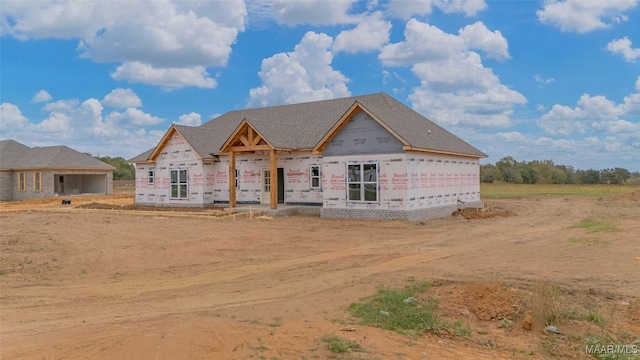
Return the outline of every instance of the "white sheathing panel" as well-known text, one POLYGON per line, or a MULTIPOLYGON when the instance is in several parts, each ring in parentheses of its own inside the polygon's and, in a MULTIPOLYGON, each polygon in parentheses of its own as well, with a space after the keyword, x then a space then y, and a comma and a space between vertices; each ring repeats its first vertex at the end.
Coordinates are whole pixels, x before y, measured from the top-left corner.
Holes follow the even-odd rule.
POLYGON ((452 156, 411 152, 404 154, 344 156, 324 157, 323 162, 323 170, 322 179, 324 191, 324 199, 323 204, 325 208, 342 209, 416 210, 455 205, 459 202, 476 202, 480 200, 479 187, 479 164, 477 159, 452 156), (379 193, 377 202, 356 202, 347 200, 346 169, 348 163, 373 163, 378 163, 378 179, 379 193))
POLYGON ((412 152, 407 154, 407 168, 409 180, 408 201, 408 209, 419 209, 457 204, 458 201, 467 202, 480 201, 479 184, 479 159, 455 156, 412 152))
POLYGON ((407 210, 407 198, 408 180, 406 166, 406 154, 388 154, 386 155, 333 156, 324 158, 322 180, 324 192, 323 206, 327 208, 342 209, 372 209, 395 210, 407 210), (347 201, 346 168, 349 163, 378 163, 378 200, 373 202, 359 201, 347 201))
POLYGON ((148 173, 151 169, 155 173, 156 164, 146 163, 141 164, 136 164, 135 169, 135 204, 156 204, 156 186, 155 184, 157 180, 154 175, 154 183, 152 184, 149 183, 148 173))
MULTIPOLYGON (((236 167, 238 175, 238 185, 236 189, 236 201, 239 203, 259 203, 262 201, 261 184, 261 170, 264 168, 269 168, 269 156, 268 152, 250 154, 240 154, 236 155, 236 167)), ((233 173, 230 181, 235 182, 235 176, 233 173)), ((228 200, 228 187, 227 189, 227 202, 228 200)), ((228 170, 228 161, 227 168, 228 170)))
POLYGON ((136 171, 136 203, 166 206, 198 206, 204 204, 205 182, 205 175, 202 162, 196 153, 180 134, 176 132, 171 137, 156 159, 156 163, 137 166, 136 171), (186 198, 171 198, 170 175, 170 170, 187 170, 188 182, 188 194, 186 198), (148 170, 153 167, 155 171, 154 185, 148 184, 148 170))
POLYGON ((278 167, 284 168, 285 203, 290 204, 321 204, 323 200, 323 187, 321 183, 321 189, 311 189, 311 175, 310 173, 311 165, 319 165, 322 174, 322 156, 313 155, 309 152, 287 152, 278 154, 278 167))

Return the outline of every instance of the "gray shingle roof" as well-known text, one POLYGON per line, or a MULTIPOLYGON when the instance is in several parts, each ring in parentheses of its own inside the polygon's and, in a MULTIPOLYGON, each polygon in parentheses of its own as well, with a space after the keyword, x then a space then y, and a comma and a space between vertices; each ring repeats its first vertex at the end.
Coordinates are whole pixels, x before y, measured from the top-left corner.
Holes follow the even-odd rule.
POLYGON ((115 167, 105 163, 86 154, 77 151, 63 145, 59 146, 39 147, 31 148, 13 140, 4 140, 0 142, 0 168, 16 170, 25 169, 86 169, 115 170, 115 167))
MULTIPOLYGON (((287 149, 313 149, 349 109, 354 103, 358 102, 412 146, 421 149, 483 157, 487 155, 385 93, 375 94, 289 105, 231 111, 197 127, 180 126, 179 131, 193 146, 200 143, 200 150, 196 149, 202 155, 201 151, 219 154, 221 147, 245 118, 273 147, 287 149), (200 134, 199 130, 207 131, 200 134)), ((142 154, 131 160, 141 158, 142 154)))

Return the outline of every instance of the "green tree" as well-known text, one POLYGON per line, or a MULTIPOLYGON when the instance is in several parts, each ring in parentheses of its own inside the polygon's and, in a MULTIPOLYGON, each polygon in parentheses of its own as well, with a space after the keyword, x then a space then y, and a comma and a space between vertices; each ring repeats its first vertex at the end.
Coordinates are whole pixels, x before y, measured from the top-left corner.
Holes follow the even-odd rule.
POLYGON ((480 172, 481 182, 486 183, 492 183, 495 181, 501 181, 502 177, 499 171, 496 167, 495 165, 491 164, 480 165, 480 172))
POLYGON ((133 166, 127 162, 124 158, 120 157, 112 158, 108 156, 101 157, 94 157, 117 168, 114 170, 113 177, 114 180, 131 180, 135 179, 135 170, 133 166))
POLYGON ((581 178, 581 183, 584 184, 598 184, 600 181, 600 172, 596 170, 590 169, 583 172, 582 171, 581 178))
POLYGON ((522 177, 517 167, 518 163, 512 156, 508 156, 503 158, 496 163, 496 166, 505 182, 514 183, 523 183, 522 177))

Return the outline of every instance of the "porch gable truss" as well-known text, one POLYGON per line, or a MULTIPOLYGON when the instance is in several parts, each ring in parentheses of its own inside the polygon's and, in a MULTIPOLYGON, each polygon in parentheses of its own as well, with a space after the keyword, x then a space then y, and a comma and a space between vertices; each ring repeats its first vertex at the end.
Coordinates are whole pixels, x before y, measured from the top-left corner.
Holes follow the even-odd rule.
POLYGON ((244 119, 229 138, 227 140, 220 149, 222 153, 235 152, 245 152, 262 151, 274 149, 274 147, 251 125, 247 119, 244 119))

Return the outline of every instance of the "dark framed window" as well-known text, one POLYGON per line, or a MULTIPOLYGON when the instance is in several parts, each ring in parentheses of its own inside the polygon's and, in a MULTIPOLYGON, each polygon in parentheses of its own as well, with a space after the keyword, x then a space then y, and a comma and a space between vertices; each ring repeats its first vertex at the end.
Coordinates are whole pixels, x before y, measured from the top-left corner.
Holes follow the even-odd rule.
POLYGON ((314 164, 310 166, 310 189, 320 189, 321 187, 321 178, 320 165, 314 164))
POLYGON ((19 191, 26 191, 26 173, 19 173, 18 190, 19 191))
POLYGON ((374 202, 378 201, 379 196, 378 191, 379 187, 378 180, 378 163, 354 163, 350 164, 347 164, 347 201, 374 202))
POLYGON ((34 175, 34 191, 39 192, 43 191, 42 190, 42 173, 40 172, 35 172, 34 175))
POLYGON ((188 197, 188 173, 186 169, 178 169, 174 170, 170 170, 170 197, 174 199, 184 199, 188 197))

